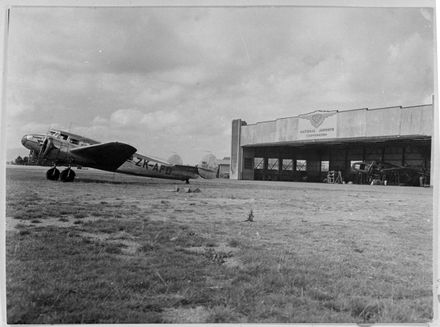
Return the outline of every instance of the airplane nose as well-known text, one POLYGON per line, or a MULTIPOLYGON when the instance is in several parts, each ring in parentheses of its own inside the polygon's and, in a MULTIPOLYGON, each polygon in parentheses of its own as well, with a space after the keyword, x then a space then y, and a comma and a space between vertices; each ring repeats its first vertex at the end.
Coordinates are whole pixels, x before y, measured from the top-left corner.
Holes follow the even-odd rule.
POLYGON ((21 140, 22 145, 25 146, 26 146, 27 140, 27 136, 29 135, 24 135, 21 140))

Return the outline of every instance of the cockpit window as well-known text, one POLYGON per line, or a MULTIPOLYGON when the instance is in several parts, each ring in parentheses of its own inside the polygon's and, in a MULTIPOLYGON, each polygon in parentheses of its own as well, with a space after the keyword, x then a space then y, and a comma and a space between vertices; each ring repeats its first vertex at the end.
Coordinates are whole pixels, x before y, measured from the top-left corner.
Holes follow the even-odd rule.
POLYGON ((68 135, 64 134, 60 134, 60 135, 63 140, 67 140, 68 139, 68 135))
POLYGON ((79 141, 75 139, 69 138, 70 143, 77 145, 79 144, 79 141))

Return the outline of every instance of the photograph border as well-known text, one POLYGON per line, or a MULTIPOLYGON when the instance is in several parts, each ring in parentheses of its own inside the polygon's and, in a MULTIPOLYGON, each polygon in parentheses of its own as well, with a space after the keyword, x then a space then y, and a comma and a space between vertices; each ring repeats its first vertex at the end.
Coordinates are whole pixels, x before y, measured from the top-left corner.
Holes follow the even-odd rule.
MULTIPOLYGON (((404 324, 412 326, 440 326, 440 225, 439 221, 440 213, 439 201, 440 197, 440 145, 439 141, 440 133, 439 95, 438 56, 439 51, 437 37, 440 33, 440 29, 437 23, 437 18, 440 14, 440 9, 436 4, 435 0, 319 0, 226 0, 140 0, 52 0, 7 0, 1 5, 0 22, 0 35, 2 42, 2 48, 0 61, 2 77, 0 83, 1 93, 0 132, 0 212, 2 219, 2 224, 0 228, 0 241, 2 245, 6 244, 6 128, 6 115, 7 77, 9 18, 10 10, 19 7, 73 7, 265 7, 270 6, 285 7, 352 7, 379 8, 383 7, 410 8, 417 8, 422 7, 433 8, 434 16, 433 24, 434 44, 434 93, 432 97, 434 117, 432 139, 431 168, 433 176, 431 186, 433 190, 433 249, 432 253, 433 273, 433 283, 432 287, 433 299, 433 320, 427 323, 415 324, 404 324)), ((6 250, 3 245, 0 256, 0 324, 7 325, 6 314, 6 250)), ((342 324, 293 324, 291 325, 336 326, 342 324)), ((363 324, 344 323, 343 325, 358 326, 363 324)), ((391 324, 373 324, 378 326, 391 324)))

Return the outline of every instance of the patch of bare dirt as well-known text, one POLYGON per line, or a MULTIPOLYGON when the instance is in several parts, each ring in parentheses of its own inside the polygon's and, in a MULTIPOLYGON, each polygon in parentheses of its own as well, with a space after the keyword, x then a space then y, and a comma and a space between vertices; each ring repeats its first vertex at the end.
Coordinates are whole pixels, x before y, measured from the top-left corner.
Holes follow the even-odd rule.
POLYGON ((119 244, 123 244, 122 253, 129 255, 133 255, 136 254, 140 246, 139 242, 134 241, 134 237, 128 233, 123 231, 115 234, 99 233, 94 233, 82 232, 80 235, 87 238, 96 240, 104 242, 119 244))

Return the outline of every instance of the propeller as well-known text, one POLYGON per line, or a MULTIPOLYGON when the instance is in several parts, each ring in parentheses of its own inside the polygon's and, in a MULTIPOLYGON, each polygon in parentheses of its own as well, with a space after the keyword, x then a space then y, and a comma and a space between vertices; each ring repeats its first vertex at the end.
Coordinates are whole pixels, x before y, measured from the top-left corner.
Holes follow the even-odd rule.
POLYGON ((38 159, 39 160, 45 159, 49 153, 52 149, 56 148, 51 137, 47 136, 46 136, 43 141, 39 154, 38 159))

